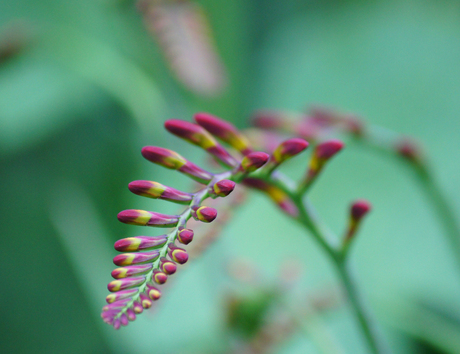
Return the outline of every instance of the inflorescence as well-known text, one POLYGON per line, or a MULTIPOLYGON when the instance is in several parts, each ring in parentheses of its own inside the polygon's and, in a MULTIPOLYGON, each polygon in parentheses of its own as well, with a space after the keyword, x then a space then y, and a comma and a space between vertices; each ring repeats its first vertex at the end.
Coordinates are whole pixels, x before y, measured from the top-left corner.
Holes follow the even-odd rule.
MULTIPOLYGON (((177 269, 177 264, 182 265, 188 261, 189 255, 185 249, 177 246, 176 242, 186 246, 193 240, 194 231, 187 227, 187 221, 191 218, 204 223, 210 223, 217 218, 217 210, 202 204, 208 198, 227 197, 234 189, 236 184, 240 183, 264 192, 282 210, 292 218, 299 218, 299 209, 294 197, 303 195, 319 174, 327 162, 343 148, 343 142, 336 140, 323 141, 315 146, 307 171, 294 190, 288 190, 277 183, 278 175, 277 169, 282 163, 304 151, 310 143, 301 138, 293 138, 280 142, 270 155, 260 151, 254 151, 246 137, 230 123, 206 113, 197 113, 194 118, 196 123, 179 120, 167 120, 164 127, 171 133, 186 141, 203 149, 222 165, 227 171, 220 173, 213 173, 196 165, 174 151, 159 147, 147 146, 142 149, 142 154, 145 159, 169 169, 176 170, 202 185, 196 193, 184 192, 153 181, 134 181, 129 184, 129 189, 132 193, 149 198, 166 200, 186 207, 179 215, 167 215, 156 212, 134 209, 122 211, 117 215, 120 221, 127 224, 165 228, 172 228, 169 232, 159 236, 140 236, 121 239, 115 243, 115 249, 123 253, 115 257, 113 261, 118 267, 112 273, 114 280, 108 284, 108 289, 111 293, 105 298, 108 304, 103 307, 102 319, 116 329, 126 325, 161 297, 161 287, 177 269), (215 138, 232 147, 231 150, 224 148, 215 138)), ((349 240, 356 230, 361 217, 371 208, 362 201, 352 205, 350 224, 343 247, 348 247, 349 240)))

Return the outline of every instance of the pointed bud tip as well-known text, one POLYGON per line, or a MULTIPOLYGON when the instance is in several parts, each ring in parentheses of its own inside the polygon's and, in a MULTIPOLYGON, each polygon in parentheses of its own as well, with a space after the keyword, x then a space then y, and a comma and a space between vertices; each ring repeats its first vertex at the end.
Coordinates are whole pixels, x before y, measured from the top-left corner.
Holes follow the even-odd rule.
POLYGON ((221 180, 214 185, 214 191, 218 196, 223 197, 228 196, 234 189, 236 184, 234 181, 228 180, 221 180))
POLYGON ((352 202, 350 213, 352 218, 356 220, 360 220, 363 217, 371 210, 371 205, 368 201, 364 200, 358 200, 353 203, 352 202))
POLYGON ((194 234, 193 230, 189 229, 181 229, 178 233, 178 238, 179 242, 186 245, 190 243, 193 239, 194 234))
POLYGON ((329 159, 341 150, 343 149, 344 145, 343 141, 333 139, 335 140, 329 140, 319 144, 316 148, 316 155, 321 159, 329 159))
POLYGON ((241 167, 246 171, 248 172, 252 172, 263 166, 268 160, 269 159, 269 155, 263 152, 254 152, 249 154, 244 157, 241 163, 241 167))

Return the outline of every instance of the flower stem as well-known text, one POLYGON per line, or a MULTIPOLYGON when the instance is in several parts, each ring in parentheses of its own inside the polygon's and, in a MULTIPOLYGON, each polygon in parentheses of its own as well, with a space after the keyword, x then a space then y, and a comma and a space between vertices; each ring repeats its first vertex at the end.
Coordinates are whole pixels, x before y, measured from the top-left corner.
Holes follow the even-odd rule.
POLYGON ((415 170, 418 179, 421 184, 422 189, 430 203, 440 222, 441 226, 444 230, 447 239, 452 249, 458 269, 460 269, 460 230, 451 207, 446 200, 444 196, 433 179, 432 175, 426 167, 422 166, 418 166, 415 170))
POLYGON ((286 176, 276 175, 272 177, 271 182, 284 190, 290 197, 298 209, 300 215, 295 219, 311 233, 334 264, 338 275, 343 285, 352 310, 358 322, 365 339, 371 352, 377 354, 384 352, 380 344, 374 329, 373 323, 359 295, 356 287, 352 279, 352 275, 350 270, 347 266, 347 253, 342 251, 343 250, 334 243, 335 239, 330 236, 324 229, 314 215, 310 205, 304 203, 302 195, 293 190, 285 181, 286 176))

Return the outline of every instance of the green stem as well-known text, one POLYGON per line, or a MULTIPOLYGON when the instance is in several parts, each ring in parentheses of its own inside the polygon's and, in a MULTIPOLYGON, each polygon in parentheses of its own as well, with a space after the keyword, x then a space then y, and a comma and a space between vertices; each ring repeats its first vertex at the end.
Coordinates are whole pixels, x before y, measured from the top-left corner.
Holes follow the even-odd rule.
POLYGON ((444 196, 438 187, 428 169, 422 166, 416 166, 415 171, 424 192, 439 220, 452 249, 457 266, 460 268, 460 230, 453 212, 452 209, 446 200, 444 196))
POLYGON ((326 233, 319 222, 315 217, 309 204, 306 206, 301 195, 296 190, 289 187, 285 181, 286 177, 277 174, 273 176, 271 182, 275 184, 283 190, 292 200, 298 208, 299 214, 296 220, 303 226, 310 231, 319 244, 332 261, 337 271, 339 277, 345 289, 347 297, 349 300, 351 308, 359 324, 371 352, 376 354, 385 352, 378 343, 377 336, 373 328, 372 321, 367 313, 367 311, 358 294, 356 287, 353 282, 351 272, 346 265, 346 253, 343 253, 341 248, 336 245, 328 233, 326 233))

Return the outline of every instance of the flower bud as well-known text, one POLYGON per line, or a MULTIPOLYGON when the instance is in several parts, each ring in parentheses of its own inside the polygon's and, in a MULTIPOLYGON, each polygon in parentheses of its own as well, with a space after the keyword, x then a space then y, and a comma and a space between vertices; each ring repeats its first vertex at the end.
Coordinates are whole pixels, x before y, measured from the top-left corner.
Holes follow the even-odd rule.
POLYGON ((126 289, 138 286, 144 283, 146 279, 145 276, 138 276, 140 277, 127 278, 119 280, 115 280, 109 283, 108 286, 108 290, 111 292, 117 292, 117 291, 126 289))
POLYGON ((283 162, 289 159, 298 154, 304 150, 309 146, 308 142, 303 139, 298 138, 294 138, 285 141, 278 146, 274 151, 272 155, 272 159, 275 164, 278 165, 283 162))
POLYGON ((336 140, 330 140, 319 144, 316 147, 310 162, 310 175, 317 174, 321 169, 326 162, 340 151, 344 146, 343 142, 336 140))
POLYGON ((171 227, 176 226, 179 220, 179 216, 175 215, 168 215, 152 212, 142 210, 132 209, 122 211, 118 215, 118 220, 124 223, 129 224, 141 226, 171 227))
POLYGON ((127 290, 119 291, 115 293, 109 294, 106 298, 106 302, 109 304, 131 297, 132 297, 137 294, 138 290, 139 289, 129 289, 127 290))
POLYGON ((141 303, 137 301, 134 301, 133 304, 133 311, 137 314, 139 314, 143 312, 143 307, 141 303))
POLYGON ((128 318, 126 314, 124 312, 120 317, 120 319, 121 325, 126 326, 129 324, 128 318))
POLYGON ((129 320, 130 321, 134 321, 136 319, 136 315, 133 309, 132 308, 128 308, 126 311, 126 314, 129 320))
POLYGON ((399 155, 408 160, 415 163, 421 163, 422 161, 422 152, 420 147, 417 143, 406 138, 405 138, 396 143, 396 150, 399 155))
POLYGON ((142 293, 141 292, 140 297, 141 303, 143 308, 146 309, 150 308, 152 305, 152 301, 146 294, 142 293))
POLYGON ((184 264, 188 261, 188 256, 187 252, 183 249, 179 248, 172 244, 168 245, 169 248, 168 253, 169 257, 174 261, 180 264, 184 264))
POLYGON ((159 300, 161 296, 161 292, 155 287, 148 285, 146 291, 150 299, 154 301, 159 300))
POLYGON ((247 173, 253 172, 261 167, 268 161, 269 157, 269 155, 263 152, 253 152, 244 157, 242 161, 241 162, 239 169, 247 173))
POLYGON ((274 111, 258 111, 253 114, 252 119, 253 125, 258 128, 274 130, 284 130, 289 123, 286 118, 287 118, 285 113, 274 111))
POLYGON ((209 223, 213 221, 217 216, 217 210, 213 208, 204 206, 197 207, 199 206, 195 206, 193 207, 192 208, 192 216, 193 216, 195 220, 200 221, 207 223, 209 223))
POLYGON ((115 310, 119 310, 123 308, 133 299, 130 298, 129 298, 115 302, 111 304, 105 305, 102 309, 104 312, 109 311, 115 310))
POLYGON ((158 147, 149 146, 142 148, 142 153, 143 157, 152 162, 163 166, 167 168, 177 170, 186 175, 201 183, 207 183, 211 180, 213 175, 187 160, 177 153, 170 150, 158 147))
POLYGON ((343 243, 343 248, 347 248, 350 241, 356 233, 361 222, 365 215, 371 210, 371 206, 369 202, 365 200, 357 200, 351 204, 350 211, 350 215, 349 220, 348 227, 343 243))
POLYGON ((196 122, 203 127, 209 132, 220 139, 228 144, 240 152, 244 155, 246 155, 252 152, 252 150, 246 137, 232 124, 224 120, 218 118, 210 114, 206 113, 197 113, 194 117, 196 122))
POLYGON ((118 318, 114 320, 113 325, 114 329, 117 330, 120 328, 121 322, 119 318, 118 318))
POLYGON ((222 162, 226 165, 232 167, 237 164, 236 160, 220 145, 208 131, 198 125, 185 121, 172 119, 165 122, 165 128, 173 134, 189 142, 202 148, 222 162))
POLYGON ((183 228, 179 229, 177 237, 180 243, 187 245, 188 244, 193 240, 194 233, 193 230, 189 229, 188 229, 183 228))
POLYGON ((350 211, 350 215, 352 219, 356 221, 360 221, 371 209, 371 206, 369 202, 365 200, 356 200, 351 206, 350 211))
POLYGON ((127 253, 115 256, 113 260, 114 264, 120 266, 133 265, 153 261, 159 257, 159 252, 155 250, 155 251, 140 253, 127 253))
POLYGON ((227 196, 234 190, 236 183, 230 180, 228 180, 224 179, 215 183, 210 189, 210 193, 213 195, 221 197, 225 197, 227 196))
POLYGON ((152 276, 152 281, 160 285, 166 283, 166 282, 168 278, 167 274, 159 270, 154 270, 152 276))
POLYGON ((160 260, 159 269, 165 273, 165 274, 170 275, 174 274, 176 272, 177 268, 176 264, 173 262, 164 257, 163 256, 160 260))
POLYGON ((159 183, 151 181, 145 181, 142 180, 129 183, 129 190, 135 194, 146 197, 156 199, 161 199, 181 204, 185 204, 189 202, 193 199, 193 195, 189 193, 182 192, 173 188, 165 186, 159 183))
POLYGON ((113 278, 118 279, 129 277, 134 276, 132 275, 142 274, 147 272, 152 269, 152 264, 146 264, 142 265, 136 265, 119 268, 114 269, 111 274, 113 278))
POLYGON ((141 250, 154 249, 162 247, 167 241, 167 235, 162 235, 160 236, 151 237, 145 236, 140 236, 127 238, 119 240, 115 243, 114 247, 117 251, 124 252, 137 251, 141 250))

